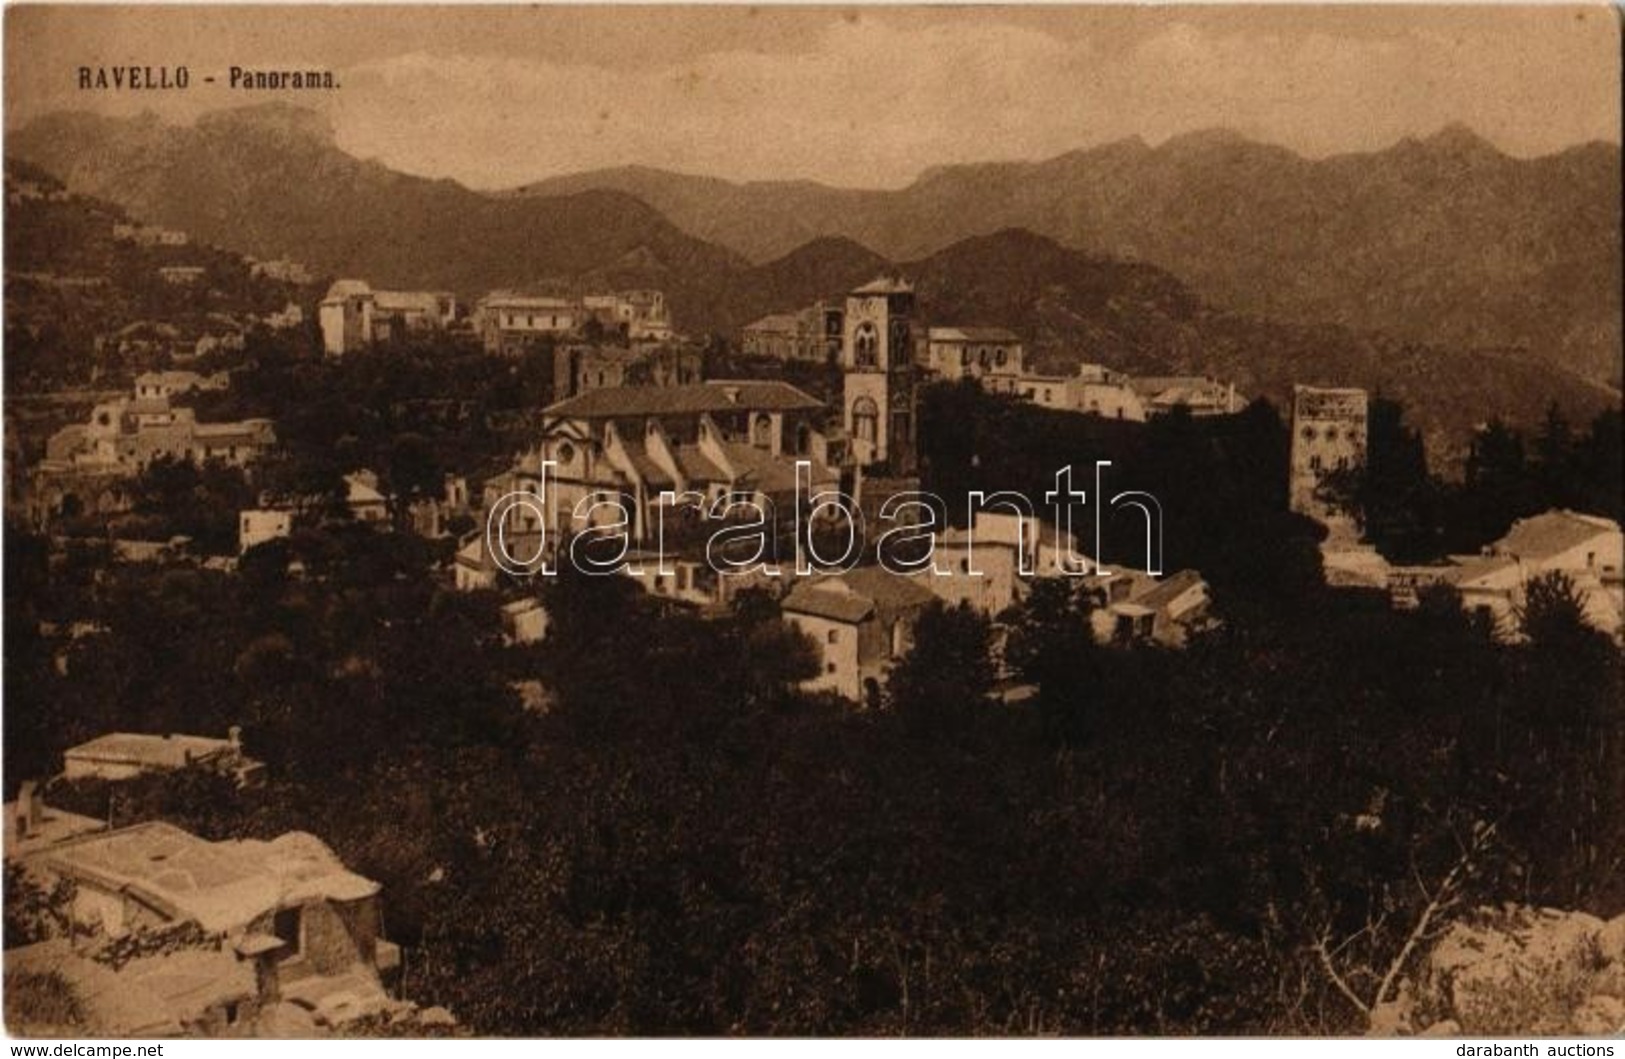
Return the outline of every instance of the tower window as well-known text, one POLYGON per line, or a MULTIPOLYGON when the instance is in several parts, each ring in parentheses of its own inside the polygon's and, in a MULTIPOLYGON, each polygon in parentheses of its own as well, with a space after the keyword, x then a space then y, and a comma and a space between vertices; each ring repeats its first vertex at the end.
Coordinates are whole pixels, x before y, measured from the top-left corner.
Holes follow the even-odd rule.
POLYGON ((854 354, 856 366, 876 366, 878 358, 878 333, 872 323, 863 323, 856 330, 854 337, 854 354))
POLYGON ((853 433, 855 437, 872 443, 877 439, 879 411, 875 401, 868 397, 859 397, 852 406, 853 433))

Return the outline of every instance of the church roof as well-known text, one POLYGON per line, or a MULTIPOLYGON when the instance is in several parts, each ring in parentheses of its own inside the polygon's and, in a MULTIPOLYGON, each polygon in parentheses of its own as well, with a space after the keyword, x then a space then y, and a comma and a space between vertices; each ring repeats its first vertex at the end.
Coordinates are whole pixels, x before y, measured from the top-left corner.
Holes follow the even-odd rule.
POLYGON ((822 403, 795 386, 775 380, 718 381, 674 386, 631 386, 594 389, 557 402, 543 410, 550 416, 581 419, 685 416, 736 411, 790 411, 819 409, 822 403))

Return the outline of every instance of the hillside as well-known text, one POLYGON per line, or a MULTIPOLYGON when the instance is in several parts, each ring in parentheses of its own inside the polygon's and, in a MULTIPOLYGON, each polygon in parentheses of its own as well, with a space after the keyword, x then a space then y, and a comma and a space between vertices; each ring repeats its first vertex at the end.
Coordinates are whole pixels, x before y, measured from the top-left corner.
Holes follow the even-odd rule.
POLYGON ((1028 339, 1040 369, 1068 373, 1087 360, 1138 373, 1204 372, 1231 380, 1248 396, 1266 396, 1285 409, 1293 383, 1357 385, 1403 402, 1438 458, 1459 456, 1474 425, 1496 417, 1526 425, 1535 425, 1553 400, 1577 419, 1620 404, 1618 390, 1508 354, 1423 345, 1331 325, 1286 324, 1212 307, 1159 268, 1092 257, 1026 231, 1011 230, 964 241, 901 268, 914 280, 923 313, 929 319, 968 324, 998 322, 1028 339))
POLYGON ((1521 348, 1530 358, 1611 382, 1620 379, 1620 149, 1596 142, 1528 161, 1507 156, 1462 126, 1454 126, 1424 140, 1408 139, 1382 151, 1312 160, 1220 129, 1178 137, 1153 149, 1136 138, 1069 153, 1046 161, 938 167, 900 191, 858 191, 798 182, 740 184, 643 168, 606 170, 539 182, 518 192, 537 196, 595 188, 622 190, 650 203, 685 230, 757 260, 773 258, 817 235, 843 235, 894 259, 920 258, 970 236, 1021 226, 1092 253, 1156 264, 1187 280, 1207 301, 1299 323, 1324 321, 1435 344, 1521 348))
POLYGON ((7 149, 55 174, 76 191, 106 199, 149 221, 184 229, 198 239, 261 257, 293 257, 328 275, 361 275, 380 287, 394 284, 447 289, 468 295, 499 287, 573 276, 612 267, 629 279, 660 283, 672 291, 679 314, 698 300, 683 297, 689 276, 704 278, 742 264, 730 253, 684 234, 651 207, 619 191, 591 190, 565 196, 505 199, 478 194, 450 181, 432 181, 392 172, 378 163, 351 158, 336 146, 327 127, 309 111, 274 104, 210 114, 191 127, 168 126, 150 118, 119 120, 72 113, 44 118, 9 136, 7 149))
POLYGON ((126 328, 161 331, 173 338, 189 340, 243 330, 249 322, 310 298, 310 289, 256 275, 239 254, 194 241, 182 246, 146 246, 116 238, 114 227, 131 219, 115 204, 67 191, 54 178, 19 160, 8 158, 4 166, 8 199, 5 230, 5 377, 9 398, 83 386, 89 381, 105 387, 148 365, 121 362, 112 352, 126 328), (158 270, 167 266, 203 267, 205 278, 194 284, 166 283, 158 270))

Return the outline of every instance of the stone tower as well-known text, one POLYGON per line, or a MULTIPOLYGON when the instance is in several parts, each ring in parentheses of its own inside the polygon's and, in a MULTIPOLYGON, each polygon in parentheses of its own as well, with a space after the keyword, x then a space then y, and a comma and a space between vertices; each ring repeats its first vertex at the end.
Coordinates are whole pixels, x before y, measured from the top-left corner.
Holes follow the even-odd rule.
POLYGON ((916 460, 916 421, 914 343, 914 293, 911 285, 899 278, 883 277, 851 292, 846 299, 840 362, 844 373, 843 420, 854 462, 861 467, 884 465, 894 474, 913 474, 916 460))
POLYGON ((1328 523, 1336 517, 1327 504, 1317 493, 1327 476, 1337 472, 1363 469, 1366 459, 1368 398, 1365 390, 1353 388, 1324 388, 1299 385, 1294 387, 1289 490, 1290 509, 1328 523))

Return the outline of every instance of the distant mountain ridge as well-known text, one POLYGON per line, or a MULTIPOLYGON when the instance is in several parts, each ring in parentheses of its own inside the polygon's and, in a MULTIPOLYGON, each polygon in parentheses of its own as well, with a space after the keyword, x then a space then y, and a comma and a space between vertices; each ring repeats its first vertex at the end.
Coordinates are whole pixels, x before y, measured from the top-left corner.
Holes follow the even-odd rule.
POLYGON ((117 120, 76 113, 46 117, 9 136, 7 150, 38 164, 77 191, 112 201, 145 220, 187 230, 195 238, 259 257, 294 257, 321 273, 364 276, 378 286, 405 285, 470 293, 503 286, 573 277, 591 270, 629 264, 648 278, 669 280, 680 295, 684 275, 708 275, 745 266, 738 256, 681 231, 654 208, 625 193, 600 188, 563 196, 507 199, 480 194, 449 180, 429 180, 396 173, 375 162, 356 160, 337 147, 326 124, 310 112, 280 103, 209 114, 190 127, 167 126, 149 118, 117 120))
MULTIPOLYGON (((271 105, 213 115, 192 128, 69 115, 42 121, 12 136, 7 149, 57 175, 76 191, 110 200, 140 219, 186 229, 199 240, 262 257, 292 257, 328 274, 364 277, 379 286, 439 287, 470 294, 549 279, 618 287, 653 284, 667 291, 680 329, 733 335, 753 318, 841 295, 894 263, 917 284, 923 318, 937 324, 1003 324, 1023 336, 1044 369, 1068 373, 1085 359, 1140 373, 1202 372, 1232 379, 1244 393, 1285 401, 1293 382, 1360 385, 1405 401, 1438 453, 1459 452, 1473 423, 1498 416, 1531 426, 1554 399, 1577 420, 1619 400, 1619 391, 1589 382, 1561 365, 1510 352, 1493 354, 1374 335, 1337 324, 1277 322, 1215 303, 1161 267, 1077 249, 1018 226, 966 237, 919 256, 886 255, 848 237, 817 236, 760 265, 681 231, 656 209, 627 191, 558 186, 559 195, 484 195, 454 183, 407 176, 344 154, 320 122, 291 108, 271 105)), ((1002 181, 1003 166, 940 169, 926 186, 1002 181)), ((1224 153, 1247 143, 1232 136, 1196 136, 1181 150, 1224 153)), ((1126 142, 1114 148, 1127 166, 1154 149, 1126 142)), ((823 194, 816 185, 799 184, 796 193, 823 194)))
POLYGON ((1422 139, 1406 139, 1382 151, 1312 160, 1222 129, 1183 134, 1154 148, 1134 137, 1040 161, 939 166, 896 191, 851 190, 803 182, 738 183, 633 167, 578 174, 531 183, 517 193, 542 195, 596 188, 618 189, 652 204, 684 230, 757 260, 776 257, 818 235, 844 235, 891 259, 919 258, 968 237, 1020 226, 1091 253, 1157 264, 1181 277, 1211 302, 1284 320, 1335 323, 1427 343, 1524 349, 1534 359, 1615 383, 1621 375, 1621 154, 1618 146, 1593 142, 1533 160, 1511 158, 1461 124, 1422 139))

